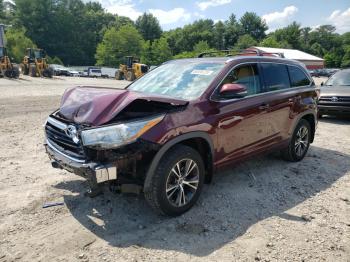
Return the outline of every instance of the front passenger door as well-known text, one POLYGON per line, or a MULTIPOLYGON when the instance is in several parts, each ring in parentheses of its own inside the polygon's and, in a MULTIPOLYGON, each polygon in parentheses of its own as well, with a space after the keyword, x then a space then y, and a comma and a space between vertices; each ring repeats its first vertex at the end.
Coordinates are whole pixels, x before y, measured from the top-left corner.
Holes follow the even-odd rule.
POLYGON ((218 138, 218 146, 219 150, 216 163, 218 166, 223 165, 250 153, 258 150, 264 147, 264 142, 266 139, 267 133, 265 129, 267 113, 266 109, 261 101, 260 95, 263 91, 261 83, 261 77, 258 66, 256 63, 240 65, 233 69, 223 81, 219 89, 225 84, 232 83, 242 85, 248 90, 242 98, 222 96, 219 92, 215 94, 215 98, 218 102, 217 128, 218 138))

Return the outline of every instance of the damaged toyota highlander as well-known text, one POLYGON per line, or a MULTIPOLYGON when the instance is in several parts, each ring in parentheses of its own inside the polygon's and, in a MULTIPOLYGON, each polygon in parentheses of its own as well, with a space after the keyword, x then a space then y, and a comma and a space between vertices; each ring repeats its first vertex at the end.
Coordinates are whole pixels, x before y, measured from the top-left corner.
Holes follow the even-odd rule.
POLYGON ((123 89, 88 87, 77 87, 66 90, 61 100, 60 108, 49 116, 45 125, 45 148, 54 168, 61 168, 86 178, 90 185, 89 195, 94 196, 101 193, 101 184, 110 184, 111 188, 135 188, 144 193, 147 202, 159 213, 172 216, 180 215, 190 209, 196 202, 202 190, 204 183, 210 183, 213 175, 218 169, 258 154, 273 150, 281 151, 283 158, 290 161, 299 161, 303 159, 314 138, 317 112, 317 93, 313 80, 303 65, 296 61, 270 56, 242 54, 230 57, 208 57, 177 60, 166 62, 123 89))

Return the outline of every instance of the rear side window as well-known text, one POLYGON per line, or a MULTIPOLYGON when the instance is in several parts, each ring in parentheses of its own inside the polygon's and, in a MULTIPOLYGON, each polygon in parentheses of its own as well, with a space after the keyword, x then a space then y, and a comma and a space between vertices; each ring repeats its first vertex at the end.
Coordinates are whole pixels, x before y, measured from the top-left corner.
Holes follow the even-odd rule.
POLYGON ((263 76, 266 89, 266 92, 279 90, 286 89, 290 87, 289 77, 286 65, 280 64, 266 63, 262 63, 261 65, 263 72, 263 76))
POLYGON ((288 66, 289 73, 290 77, 291 85, 293 87, 305 86, 310 85, 310 81, 308 77, 306 75, 300 68, 293 66, 288 66))

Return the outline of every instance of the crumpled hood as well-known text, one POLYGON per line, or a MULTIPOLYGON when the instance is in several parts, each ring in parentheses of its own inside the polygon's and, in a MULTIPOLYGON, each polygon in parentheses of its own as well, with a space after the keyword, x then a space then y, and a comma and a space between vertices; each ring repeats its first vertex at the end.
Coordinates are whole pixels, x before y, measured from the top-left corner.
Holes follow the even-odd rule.
POLYGON ((74 87, 66 90, 62 98, 59 113, 64 117, 69 120, 79 124, 86 124, 96 126, 104 124, 110 121, 119 113, 131 103, 136 100, 154 101, 168 104, 176 106, 186 105, 188 102, 184 100, 176 99, 158 95, 146 94, 125 89, 104 88, 94 87, 74 87))

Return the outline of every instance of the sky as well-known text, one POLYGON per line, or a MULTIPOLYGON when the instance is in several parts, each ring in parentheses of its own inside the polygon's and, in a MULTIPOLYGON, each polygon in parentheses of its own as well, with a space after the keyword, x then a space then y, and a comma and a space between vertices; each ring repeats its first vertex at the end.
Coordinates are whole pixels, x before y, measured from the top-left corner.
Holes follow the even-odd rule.
POLYGON ((227 20, 230 14, 234 13, 238 19, 247 11, 256 13, 265 19, 269 27, 269 31, 273 31, 277 29, 285 26, 294 21, 296 21, 303 26, 309 26, 313 28, 325 24, 331 24, 336 26, 338 33, 350 32, 350 0, 300 0, 267 0, 263 1, 253 0, 249 1, 245 0, 179 0, 175 1, 165 0, 93 0, 101 3, 106 10, 112 13, 128 17, 135 21, 139 15, 145 12, 151 13, 158 18, 163 30, 167 30, 182 26, 199 19, 213 19, 214 21, 227 20))

